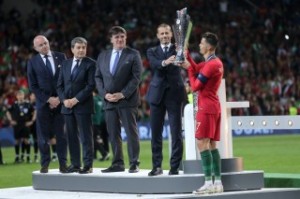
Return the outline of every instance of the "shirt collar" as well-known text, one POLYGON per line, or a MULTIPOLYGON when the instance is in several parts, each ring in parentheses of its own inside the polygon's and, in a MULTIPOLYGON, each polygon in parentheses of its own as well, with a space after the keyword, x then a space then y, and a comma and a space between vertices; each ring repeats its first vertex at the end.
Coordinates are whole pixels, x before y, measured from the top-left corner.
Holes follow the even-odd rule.
MULTIPOLYGON (((47 58, 52 57, 52 55, 50 51, 48 54, 45 54, 49 57, 47 58)), ((43 59, 45 55, 44 54, 40 54, 40 55, 43 59)))
POLYGON ((121 54, 123 50, 124 49, 118 49, 120 50, 114 49, 112 50, 112 54, 116 53, 117 51, 121 54))
POLYGON ((168 47, 168 50, 170 48, 171 44, 172 43, 167 43, 169 44, 161 44, 161 48, 164 49, 166 47, 168 47))
POLYGON ((73 62, 76 62, 76 60, 79 60, 79 64, 80 63, 82 59, 80 59, 73 57, 73 62))

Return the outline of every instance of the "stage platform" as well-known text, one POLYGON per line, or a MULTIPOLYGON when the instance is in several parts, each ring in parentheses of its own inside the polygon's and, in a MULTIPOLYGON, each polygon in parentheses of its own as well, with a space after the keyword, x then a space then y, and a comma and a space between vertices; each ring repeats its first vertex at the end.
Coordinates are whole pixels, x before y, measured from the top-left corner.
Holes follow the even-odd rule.
MULTIPOLYGON (((130 193, 133 194, 156 194, 179 193, 190 193, 204 183, 204 174, 184 174, 181 170, 179 175, 169 176, 167 170, 164 171, 162 175, 151 177, 147 176, 150 170, 141 170, 137 173, 128 173, 128 171, 112 173, 101 173, 101 168, 94 168, 94 172, 90 174, 77 174, 79 173, 63 174, 59 173, 58 169, 52 169, 46 174, 42 174, 37 171, 33 172, 32 179, 33 188, 37 190, 77 191, 88 192, 130 193)), ((264 182, 263 171, 243 171, 239 172, 222 173, 222 181, 224 185, 224 190, 227 191, 258 190, 264 187, 264 182)))
POLYGON ((299 199, 300 189, 291 188, 277 189, 273 188, 269 189, 253 190, 247 191, 231 192, 227 192, 220 194, 211 195, 199 196, 192 194, 123 194, 113 193, 79 192, 57 191, 48 191, 34 190, 33 187, 19 187, 21 188, 16 188, 0 189, 0 198, 11 199, 54 199, 72 199, 76 198, 85 199, 97 198, 106 199, 133 199, 137 198, 142 199, 174 199, 178 198, 182 199, 187 198, 214 199, 254 199, 299 199))

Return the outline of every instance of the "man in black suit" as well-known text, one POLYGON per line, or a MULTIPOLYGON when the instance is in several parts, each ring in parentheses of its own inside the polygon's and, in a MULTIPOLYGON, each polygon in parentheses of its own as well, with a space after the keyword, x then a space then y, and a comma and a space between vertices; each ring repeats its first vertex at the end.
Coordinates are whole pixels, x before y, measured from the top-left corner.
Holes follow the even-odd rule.
POLYGON ((169 175, 177 175, 182 158, 183 151, 182 134, 182 113, 183 103, 186 97, 184 84, 182 79, 180 67, 174 65, 176 51, 174 46, 171 42, 172 34, 171 27, 166 24, 160 24, 157 29, 157 37, 160 41, 160 45, 151 48, 147 50, 147 57, 150 63, 152 74, 152 78, 147 95, 147 100, 150 105, 150 121, 152 136, 151 140, 152 150, 152 162, 153 170, 147 175, 152 176, 161 175, 163 172, 161 167, 163 158, 162 151, 162 134, 165 116, 167 111, 169 120, 172 142, 172 150, 170 162, 170 168, 169 175))
POLYGON ((57 86, 57 91, 60 99, 63 103, 62 109, 61 111, 65 119, 71 160, 71 164, 68 168, 68 173, 77 172, 83 174, 88 173, 92 173, 93 161, 93 154, 94 150, 93 145, 92 119, 92 115, 94 112, 93 91, 95 87, 95 81, 94 77, 95 73, 95 66, 96 62, 90 58, 86 57, 87 47, 87 40, 81 37, 75 37, 71 42, 71 50, 74 56, 73 58, 67 60, 62 63, 62 68, 59 75, 57 86), (82 143, 83 153, 83 160, 84 168, 80 169, 81 165, 80 148, 80 140, 82 143))
POLYGON ((61 105, 56 90, 56 86, 62 61, 66 59, 66 57, 63 53, 51 51, 48 40, 45 36, 39 35, 34 38, 33 42, 34 48, 38 53, 29 60, 27 66, 27 72, 30 90, 36 95, 36 105, 37 113, 36 126, 38 142, 41 156, 41 173, 47 173, 49 164, 51 159, 50 154, 49 140, 54 133, 57 141, 57 153, 59 161, 59 169, 62 173, 66 172, 67 141, 63 126, 64 126, 64 120, 63 116, 60 112, 61 105))
POLYGON ((96 79, 97 88, 99 92, 100 96, 104 98, 104 105, 106 122, 113 153, 114 156, 110 167, 101 172, 120 172, 125 170, 122 147, 121 128, 121 122, 125 129, 127 135, 128 151, 130 164, 129 173, 135 173, 139 171, 139 156, 140 148, 138 131, 137 126, 137 119, 139 100, 139 87, 142 64, 141 57, 139 52, 126 46, 126 42, 127 34, 125 29, 119 26, 115 26, 110 29, 109 34, 113 49, 108 50, 100 53, 97 60, 96 79))

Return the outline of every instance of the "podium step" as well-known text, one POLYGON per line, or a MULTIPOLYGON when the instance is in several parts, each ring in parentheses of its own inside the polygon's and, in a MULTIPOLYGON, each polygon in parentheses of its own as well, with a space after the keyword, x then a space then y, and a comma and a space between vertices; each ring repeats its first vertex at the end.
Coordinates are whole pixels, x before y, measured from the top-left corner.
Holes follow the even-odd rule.
MULTIPOLYGON (((169 176, 168 171, 164 171, 163 175, 153 177, 149 177, 147 173, 151 170, 141 170, 137 173, 128 173, 128 171, 112 173, 101 173, 101 168, 94 168, 94 172, 90 174, 80 174, 76 173, 68 174, 62 174, 56 169, 49 170, 48 174, 42 174, 37 171, 32 173, 33 188, 37 190, 46 190, 69 191, 91 192, 122 193, 145 194, 156 194, 179 193, 190 193, 204 183, 204 174, 184 174, 181 170, 179 175, 169 176)), ((264 182, 263 171, 244 171, 240 172, 223 173, 222 180, 225 192, 226 191, 258 190, 264 187, 264 182)))
POLYGON ((191 194, 126 194, 110 193, 88 192, 75 192, 59 191, 35 190, 31 187, 17 187, 19 188, 14 188, 0 189, 0 198, 19 199, 27 198, 36 199, 51 199, 55 198, 64 199, 72 199, 76 198, 85 199, 95 198, 116 199, 131 199, 135 198, 144 199, 154 199, 152 198, 161 199, 191 198, 210 199, 267 199, 299 199, 300 189, 288 188, 283 188, 279 189, 277 188, 246 191, 230 192, 225 192, 221 194, 210 195, 206 196, 199 196, 191 194))

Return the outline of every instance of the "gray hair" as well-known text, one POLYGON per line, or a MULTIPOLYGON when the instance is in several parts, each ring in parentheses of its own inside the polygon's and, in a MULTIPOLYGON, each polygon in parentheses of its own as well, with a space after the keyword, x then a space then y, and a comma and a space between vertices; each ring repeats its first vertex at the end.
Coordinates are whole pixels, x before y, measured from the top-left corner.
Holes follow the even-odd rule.
POLYGON ((87 45, 87 40, 85 38, 81 37, 74 37, 76 38, 72 39, 71 44, 71 48, 75 48, 74 47, 76 43, 81 43, 79 44, 83 43, 87 45))

